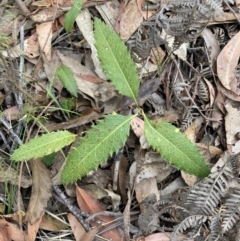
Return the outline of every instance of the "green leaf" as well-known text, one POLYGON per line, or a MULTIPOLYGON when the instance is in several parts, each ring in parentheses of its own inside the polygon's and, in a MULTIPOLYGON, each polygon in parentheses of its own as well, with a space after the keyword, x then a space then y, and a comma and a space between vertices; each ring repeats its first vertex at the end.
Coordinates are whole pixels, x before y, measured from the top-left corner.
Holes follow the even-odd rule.
POLYGON ((76 135, 73 134, 67 131, 57 131, 59 132, 54 132, 46 134, 43 134, 43 135, 32 140, 25 144, 24 144, 14 151, 14 152, 11 156, 11 160, 17 161, 28 160, 32 158, 36 159, 34 158, 42 157, 51 153, 56 152, 63 148, 63 147, 68 145, 72 143, 75 139, 76 135))
POLYGON ((116 89, 122 94, 131 97, 137 104, 137 97, 139 86, 140 81, 138 75, 135 64, 131 58, 130 54, 126 47, 124 43, 114 31, 105 25, 102 21, 95 17, 94 23, 95 29, 95 37, 96 41, 95 45, 98 51, 99 58, 102 64, 104 70, 105 70, 116 89))
POLYGON ((163 121, 156 123, 150 121, 144 114, 144 121, 145 119, 144 128, 144 135, 148 142, 156 151, 160 153, 162 157, 166 159, 172 165, 179 169, 191 174, 201 177, 207 176, 211 172, 207 164, 195 145, 177 128, 170 124, 163 121))
POLYGON ((56 71, 58 77, 62 83, 65 88, 74 96, 77 97, 77 85, 76 81, 74 77, 74 75, 71 69, 65 66, 59 66, 56 71))
POLYGON ((74 1, 71 8, 67 13, 65 17, 64 23, 64 27, 66 31, 66 32, 70 32, 72 28, 77 16, 78 16, 79 13, 82 8, 82 0, 74 0, 74 1))
POLYGON ((49 166, 53 165, 55 157, 56 157, 57 153, 53 152, 55 153, 52 153, 43 157, 42 160, 42 161, 46 166, 51 167, 49 166))
POLYGON ((88 174, 91 170, 95 170, 101 163, 107 160, 107 158, 120 149, 121 146, 123 146, 129 134, 129 129, 131 120, 135 116, 124 116, 115 114, 117 115, 107 115, 103 120, 99 120, 97 125, 93 126, 87 133, 84 137, 82 137, 78 146, 72 151, 67 159, 66 164, 62 173, 61 179, 62 183, 70 183, 88 174))

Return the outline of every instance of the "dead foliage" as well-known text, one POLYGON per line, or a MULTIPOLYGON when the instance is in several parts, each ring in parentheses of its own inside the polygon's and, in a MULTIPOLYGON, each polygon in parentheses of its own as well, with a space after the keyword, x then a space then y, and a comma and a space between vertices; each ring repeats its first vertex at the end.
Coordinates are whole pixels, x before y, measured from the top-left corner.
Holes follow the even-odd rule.
POLYGON ((203 0, 133 1, 83 1, 83 9, 79 14, 70 33, 65 32, 63 25, 66 14, 72 4, 71 0, 12 1, 2 0, 0 10, 0 102, 1 106, 0 153, 1 162, 0 177, 0 239, 4 241, 15 240, 97 240, 101 238, 108 240, 162 240, 166 241, 194 240, 223 241, 240 240, 240 188, 239 184, 240 156, 240 66, 239 62, 240 50, 240 0, 203 0), (60 177, 69 148, 65 148, 49 158, 41 158, 18 164, 10 162, 9 157, 18 146, 48 131, 69 130, 80 137, 105 114, 116 112, 125 115, 134 113, 134 107, 131 100, 119 94, 111 84, 101 66, 94 43, 93 17, 99 17, 110 27, 114 29, 125 42, 137 67, 141 82, 138 97, 138 104, 153 121, 164 120, 180 128, 192 142, 196 144, 211 168, 211 173, 207 178, 200 179, 175 169, 149 147, 143 134, 143 120, 137 116, 131 123, 131 133, 122 149, 97 169, 93 171, 73 185, 58 186, 60 177), (54 71, 61 65, 67 66, 73 71, 77 84, 77 97, 72 96, 63 86, 54 71))

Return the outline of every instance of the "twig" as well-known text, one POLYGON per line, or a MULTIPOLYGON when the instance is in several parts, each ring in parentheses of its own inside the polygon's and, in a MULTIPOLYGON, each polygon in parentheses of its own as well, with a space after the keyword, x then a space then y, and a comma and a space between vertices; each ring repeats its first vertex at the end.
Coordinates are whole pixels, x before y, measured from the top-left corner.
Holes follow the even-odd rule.
MULTIPOLYGON (((19 84, 23 89, 24 85, 23 77, 24 61, 24 56, 22 55, 20 56, 19 71, 19 84)), ((20 49, 23 54, 24 51, 24 26, 21 26, 20 29, 20 49)), ((23 96, 22 92, 19 92, 18 95, 18 100, 17 98, 18 102, 17 101, 19 110, 21 110, 23 106, 23 96)))
POLYGON ((66 196, 57 185, 53 185, 53 189, 58 195, 57 197, 53 192, 53 196, 68 208, 69 210, 76 218, 81 224, 87 232, 91 229, 89 224, 85 222, 85 221, 82 216, 83 216, 84 213, 78 208, 70 203, 69 199, 66 196))
POLYGON ((224 0, 223 2, 225 3, 233 14, 237 21, 240 26, 240 21, 234 10, 232 8, 228 3, 228 1, 224 0))
POLYGON ((0 117, 0 121, 6 128, 10 133, 12 137, 14 140, 15 141, 20 145, 22 144, 22 142, 18 135, 14 133, 14 132, 10 124, 2 117, 0 117))
POLYGON ((24 15, 28 17, 28 15, 29 17, 31 13, 30 12, 24 3, 20 0, 16 0, 17 5, 18 5, 24 14, 24 15))
POLYGON ((4 133, 0 130, 0 135, 5 145, 8 150, 9 152, 11 148, 10 147, 6 138, 5 137, 4 133))

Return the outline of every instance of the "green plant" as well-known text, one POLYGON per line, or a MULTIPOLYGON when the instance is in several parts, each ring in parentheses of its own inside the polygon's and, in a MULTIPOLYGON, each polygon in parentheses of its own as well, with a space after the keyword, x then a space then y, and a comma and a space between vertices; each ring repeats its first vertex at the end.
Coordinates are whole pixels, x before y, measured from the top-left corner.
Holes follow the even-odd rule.
MULTIPOLYGON (((90 171, 97 168, 99 164, 105 161, 111 155, 123 146, 128 136, 131 122, 135 116, 142 115, 145 123, 144 130, 144 134, 149 144, 174 166, 191 174, 202 177, 206 176, 211 172, 203 157, 193 143, 173 125, 164 122, 154 123, 144 114, 139 106, 139 112, 132 116, 123 116, 115 113, 111 115, 107 115, 88 131, 80 140, 79 144, 73 148, 68 157, 62 175, 62 183, 70 183, 85 175, 90 171)), ((94 22, 95 26, 95 32, 96 46, 101 63, 109 78, 118 91, 122 94, 132 98, 138 107, 137 99, 138 91, 140 82, 136 68, 125 45, 120 39, 117 34, 96 18, 94 22)), ((45 155, 60 149, 74 140, 75 137, 71 136, 68 142, 63 143, 61 140, 55 140, 55 149, 48 145, 48 151, 36 153, 37 145, 43 145, 41 137, 32 140, 32 147, 29 143, 25 144, 15 151, 11 157, 12 160, 18 161, 45 155)), ((51 133, 47 135, 54 140, 53 135, 58 135, 55 133, 51 133)), ((70 133, 65 135, 71 135, 70 133)))
POLYGON ((74 1, 71 8, 66 15, 64 22, 64 25, 66 32, 70 32, 72 28, 76 18, 82 8, 82 1, 80 0, 74 0, 74 1))

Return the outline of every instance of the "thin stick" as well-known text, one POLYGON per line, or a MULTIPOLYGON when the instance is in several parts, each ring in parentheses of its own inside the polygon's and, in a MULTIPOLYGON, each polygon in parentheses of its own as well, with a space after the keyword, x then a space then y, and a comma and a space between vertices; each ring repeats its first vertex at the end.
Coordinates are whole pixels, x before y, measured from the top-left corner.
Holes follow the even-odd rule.
POLYGON ((60 202, 64 204, 69 210, 76 218, 79 221, 86 231, 87 232, 91 229, 89 224, 85 222, 85 221, 82 216, 83 212, 78 208, 70 203, 69 199, 66 196, 57 185, 53 185, 53 189, 58 195, 57 197, 54 193, 53 195, 57 200, 61 200, 60 202))
POLYGON ((29 17, 31 13, 30 12, 24 3, 20 0, 16 0, 17 5, 18 5, 24 14, 25 15, 28 17, 28 15, 29 17))

